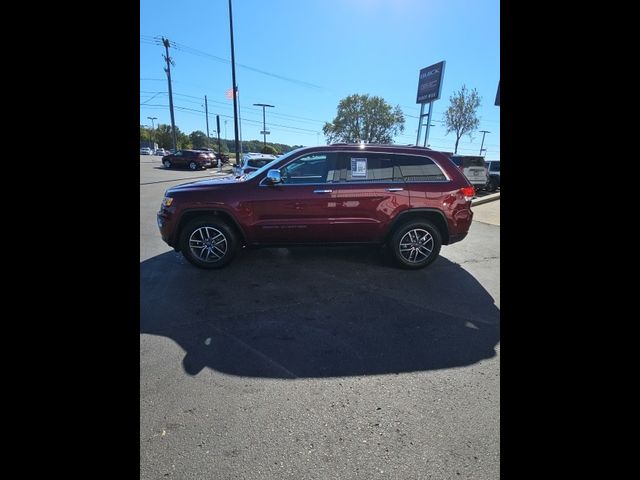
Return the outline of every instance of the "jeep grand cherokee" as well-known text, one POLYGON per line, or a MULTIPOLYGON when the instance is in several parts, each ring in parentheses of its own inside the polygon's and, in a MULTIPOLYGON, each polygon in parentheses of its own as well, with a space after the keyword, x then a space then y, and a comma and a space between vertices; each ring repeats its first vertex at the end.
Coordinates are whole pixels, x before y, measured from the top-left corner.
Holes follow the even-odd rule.
POLYGON ((157 219, 162 239, 198 268, 219 268, 228 264, 241 246, 387 244, 400 266, 412 269, 426 267, 438 257, 441 246, 462 240, 467 234, 473 215, 470 208, 474 190, 467 179, 446 154, 426 148, 394 145, 354 144, 336 144, 327 146, 301 148, 291 152, 246 175, 192 182, 172 187, 166 191, 157 219))

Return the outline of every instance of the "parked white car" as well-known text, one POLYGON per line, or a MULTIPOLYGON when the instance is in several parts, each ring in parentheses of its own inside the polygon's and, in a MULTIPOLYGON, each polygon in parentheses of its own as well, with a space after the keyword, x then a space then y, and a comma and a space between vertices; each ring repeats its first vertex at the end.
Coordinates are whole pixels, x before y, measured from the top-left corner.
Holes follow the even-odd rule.
POLYGON ((159 148, 155 151, 155 155, 158 156, 164 156, 168 154, 168 152, 163 148, 159 148))
POLYGON ((488 169, 485 165, 484 157, 469 155, 452 155, 450 158, 453 162, 466 177, 476 190, 480 190, 485 188, 489 179, 488 169))
POLYGON ((143 147, 141 148, 140 149, 140 155, 151 155, 153 154, 152 150, 148 147, 143 147))
POLYGON ((233 166, 233 172, 235 176, 241 176, 256 170, 271 162, 277 158, 275 155, 256 153, 246 153, 242 158, 242 160, 239 166, 233 166))

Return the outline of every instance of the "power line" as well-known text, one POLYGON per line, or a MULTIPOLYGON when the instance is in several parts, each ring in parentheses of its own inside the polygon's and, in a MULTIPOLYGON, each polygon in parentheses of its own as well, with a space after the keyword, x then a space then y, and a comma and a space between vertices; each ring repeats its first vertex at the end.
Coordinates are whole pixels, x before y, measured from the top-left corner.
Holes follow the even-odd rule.
MULTIPOLYGON (((281 128, 275 128, 275 130, 287 129, 291 133, 302 133, 311 135, 315 135, 318 131, 280 124, 270 123, 270 126, 279 127, 281 128), (293 132, 290 130, 296 130, 293 132)), ((195 109, 178 105, 174 105, 175 108, 184 112, 200 116, 204 116, 206 113, 201 110, 195 109)), ((262 125, 261 121, 243 117, 242 121, 257 125, 262 125)), ((153 104, 151 105, 145 105, 146 108, 167 108, 167 105, 153 104)), ((232 119, 232 115, 219 114, 220 116, 232 119)))
MULTIPOLYGON (((245 69, 285 81, 297 84, 301 86, 317 89, 324 89, 324 87, 308 82, 273 73, 236 62, 236 65, 245 69)), ((231 60, 214 55, 194 48, 189 46, 172 41, 171 43, 172 47, 178 50, 198 56, 211 59, 221 63, 230 64, 231 60)), ((141 42, 148 44, 150 44, 148 38, 142 38, 141 34, 141 42)), ((158 37, 153 37, 157 39, 158 37)))
MULTIPOLYGON (((300 121, 316 123, 324 124, 327 120, 312 119, 295 115, 278 112, 272 112, 271 115, 288 118, 289 117, 300 121)), ((200 97, 174 92, 174 96, 178 96, 190 98, 198 100, 183 100, 181 101, 197 104, 201 104, 201 100, 200 97)), ((209 100, 209 103, 216 103, 221 105, 227 107, 229 106, 227 102, 213 100, 209 100)), ((248 110, 255 111, 259 112, 261 110, 250 107, 242 107, 242 110, 248 110)), ((141 91, 141 93, 159 93, 155 92, 141 91)), ((168 92, 159 92, 165 94, 168 92)))
POLYGON ((159 92, 157 93, 147 100, 140 105, 143 105, 150 101, 154 98, 161 93, 162 93, 164 92, 159 92))

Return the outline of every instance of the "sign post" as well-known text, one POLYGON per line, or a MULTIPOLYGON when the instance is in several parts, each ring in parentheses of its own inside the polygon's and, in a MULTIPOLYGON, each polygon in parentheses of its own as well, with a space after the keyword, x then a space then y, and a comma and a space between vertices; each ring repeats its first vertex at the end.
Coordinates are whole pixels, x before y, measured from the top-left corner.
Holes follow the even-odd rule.
POLYGON ((440 99, 442 83, 446 61, 442 61, 420 70, 418 87, 416 103, 421 104, 418 129, 418 133, 416 142, 416 146, 419 145, 420 136, 422 124, 422 120, 424 116, 428 117, 425 134, 424 146, 427 145, 432 112, 433 101, 440 99), (424 115, 424 104, 429 102, 429 110, 428 114, 424 115))

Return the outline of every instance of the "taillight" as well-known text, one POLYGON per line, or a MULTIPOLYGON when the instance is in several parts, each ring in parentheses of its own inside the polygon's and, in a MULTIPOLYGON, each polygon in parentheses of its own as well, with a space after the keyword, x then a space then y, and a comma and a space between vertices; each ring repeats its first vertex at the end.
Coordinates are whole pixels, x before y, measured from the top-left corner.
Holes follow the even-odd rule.
POLYGON ((468 186, 470 187, 464 187, 459 190, 465 198, 466 202, 472 200, 475 195, 475 190, 473 186, 468 186))

